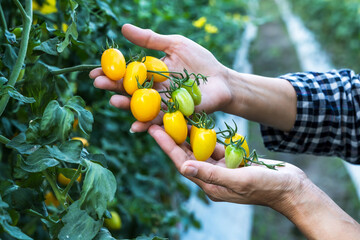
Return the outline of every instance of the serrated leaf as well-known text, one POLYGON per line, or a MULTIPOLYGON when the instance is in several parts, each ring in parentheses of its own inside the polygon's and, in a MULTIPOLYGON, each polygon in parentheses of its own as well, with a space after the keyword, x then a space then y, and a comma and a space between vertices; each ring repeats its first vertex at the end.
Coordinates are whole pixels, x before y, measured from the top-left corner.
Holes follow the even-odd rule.
POLYGON ((62 219, 64 226, 61 230, 58 236, 59 240, 75 240, 92 239, 95 237, 102 225, 102 221, 96 221, 91 217, 88 214, 85 210, 81 210, 79 206, 79 202, 77 201, 70 206, 66 215, 62 219))
POLYGON ((58 54, 57 50, 56 50, 58 42, 59 44, 59 39, 56 37, 43 42, 38 46, 37 46, 32 50, 36 53, 34 54, 41 54, 41 52, 42 52, 46 53, 50 55, 57 56, 58 54))
POLYGON ((74 23, 73 21, 68 28, 65 34, 65 38, 61 43, 57 44, 57 51, 60 53, 62 53, 66 47, 70 44, 72 38, 76 40, 78 38, 78 34, 75 21, 74 23))
POLYGON ((116 180, 112 172, 98 164, 85 160, 88 169, 86 173, 85 178, 82 189, 81 197, 79 201, 82 207, 83 208, 87 209, 89 213, 95 212, 98 218, 102 218, 103 215, 106 210, 108 203, 112 201, 115 195, 116 189, 116 180))
POLYGON ((24 96, 15 89, 15 88, 12 87, 8 89, 8 93, 10 97, 15 99, 22 103, 33 103, 37 101, 32 97, 26 97, 24 96))
POLYGON ((55 146, 49 147, 51 146, 46 146, 47 149, 51 156, 55 159, 66 162, 71 163, 80 163, 81 159, 80 156, 82 149, 82 143, 79 141, 68 141, 60 145, 60 147, 55 146))
POLYGON ((75 96, 70 99, 69 99, 64 107, 70 108, 71 109, 77 113, 79 122, 79 127, 87 136, 92 130, 92 125, 94 121, 93 116, 91 112, 85 109, 85 104, 84 100, 80 97, 79 96, 75 96))
POLYGON ((39 172, 44 170, 50 167, 53 167, 59 164, 59 161, 54 158, 47 148, 40 148, 33 153, 28 157, 21 164, 21 168, 26 171, 31 172, 39 172))
POLYGON ((8 234, 16 239, 23 240, 31 240, 33 239, 22 232, 21 233, 21 229, 15 226, 10 225, 8 222, 0 220, 0 226, 1 224, 5 232, 9 233, 8 234))
POLYGON ((100 230, 94 239, 95 240, 116 240, 116 239, 112 237, 111 233, 105 228, 101 228, 100 230))

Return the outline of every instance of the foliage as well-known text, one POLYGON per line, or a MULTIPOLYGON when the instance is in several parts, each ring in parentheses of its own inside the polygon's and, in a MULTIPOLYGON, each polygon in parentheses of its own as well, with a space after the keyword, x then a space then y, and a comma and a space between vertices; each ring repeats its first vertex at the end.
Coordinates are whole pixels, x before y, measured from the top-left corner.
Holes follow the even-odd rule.
MULTIPOLYGON (((194 216, 181 206, 189 196, 189 189, 184 185, 171 162, 147 134, 130 134, 129 129, 134 119, 128 112, 120 111, 107 103, 113 93, 95 89, 88 77, 88 71, 100 63, 100 57, 107 40, 112 38, 126 56, 138 51, 138 47, 132 45, 121 36, 121 25, 127 22, 162 33, 186 35, 212 51, 223 62, 230 65, 243 24, 247 21, 245 0, 203 1, 187 0, 183 1, 113 0, 68 0, 40 0, 32 1, 5 0, 1 1, 0 67, 0 239, 107 239, 122 238, 161 239, 154 235, 172 238, 184 229, 199 225, 194 216), (117 211, 121 217, 123 227, 118 231, 109 232, 103 225, 104 219, 110 217, 109 211, 117 211), (56 176, 61 173, 72 181, 66 186, 58 184, 56 176), (44 199, 50 191, 59 203, 46 206, 44 199), (202 17, 206 17, 206 24, 196 27, 191 23, 202 17), (86 146, 80 141, 71 139, 74 137, 86 138, 90 145, 86 146), (81 174, 83 181, 76 181, 81 174)), ((162 54, 148 50, 149 55, 158 56, 162 54)))
POLYGON ((334 64, 338 67, 353 68, 355 71, 359 71, 360 51, 360 0, 348 0, 344 1, 338 0, 334 1, 324 0, 308 0, 298 1, 292 0, 293 7, 296 12, 299 13, 311 30, 313 30, 323 46, 331 55, 334 64))

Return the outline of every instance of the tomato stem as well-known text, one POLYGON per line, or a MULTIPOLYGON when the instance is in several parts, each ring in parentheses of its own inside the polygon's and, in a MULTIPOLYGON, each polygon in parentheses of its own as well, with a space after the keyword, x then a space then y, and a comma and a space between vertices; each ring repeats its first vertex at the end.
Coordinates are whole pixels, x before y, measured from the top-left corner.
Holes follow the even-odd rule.
POLYGON ((169 79, 171 79, 171 77, 164 74, 162 73, 169 73, 166 71, 157 71, 147 70, 147 72, 154 73, 156 73, 169 79))
POLYGON ((6 21, 2 7, 1 2, 0 4, 0 17, 2 26, 4 33, 7 29, 8 30, 7 24, 6 21))
POLYGON ((0 135, 0 143, 2 143, 6 145, 6 144, 10 142, 10 139, 9 139, 2 135, 0 135))
POLYGON ((95 68, 101 67, 101 65, 79 65, 71 67, 55 70, 51 71, 51 74, 56 75, 58 75, 72 72, 81 71, 87 71, 91 70, 95 68))
POLYGON ((81 173, 82 167, 83 166, 79 165, 77 170, 71 179, 70 182, 62 192, 62 195, 66 197, 68 196, 68 193, 74 183, 78 178, 81 173))
POLYGON ((57 222, 50 218, 50 215, 49 215, 46 217, 36 211, 32 209, 27 209, 25 212, 29 214, 29 215, 36 216, 40 218, 44 219, 54 224, 57 222))
MULTIPOLYGON (((12 86, 14 86, 19 75, 24 62, 28 46, 30 32, 31 28, 32 20, 32 0, 26 0, 26 12, 20 2, 17 0, 13 0, 14 2, 20 10, 22 16, 24 28, 21 37, 21 42, 19 52, 14 66, 10 75, 10 77, 7 85, 12 86)), ((10 97, 9 94, 6 94, 1 98, 0 103, 0 117, 4 111, 6 107, 10 97)))
POLYGON ((54 179, 54 178, 50 176, 50 174, 46 171, 48 170, 43 170, 42 172, 46 179, 50 185, 52 189, 55 194, 56 197, 63 207, 67 208, 65 203, 65 199, 62 193, 60 192, 55 180, 54 179))

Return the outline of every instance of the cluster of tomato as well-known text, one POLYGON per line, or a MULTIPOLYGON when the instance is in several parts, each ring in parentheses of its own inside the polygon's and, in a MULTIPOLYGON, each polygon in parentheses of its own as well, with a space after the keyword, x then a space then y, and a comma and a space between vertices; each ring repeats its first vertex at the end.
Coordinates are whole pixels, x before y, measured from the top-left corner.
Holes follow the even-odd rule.
POLYGON ((132 60, 127 64, 123 55, 117 48, 109 48, 103 52, 101 59, 101 65, 104 73, 110 80, 117 81, 123 79, 122 85, 127 94, 131 95, 130 108, 133 115, 138 121, 145 122, 154 120, 159 114, 160 110, 164 110, 163 122, 165 131, 170 135, 177 144, 182 144, 186 139, 188 135, 188 124, 191 124, 190 137, 190 143, 195 158, 200 161, 206 161, 213 154, 217 141, 225 145, 225 163, 228 168, 236 168, 240 166, 246 166, 252 163, 262 164, 275 170, 275 166, 268 165, 258 160, 255 150, 249 155, 249 148, 244 137, 240 135, 226 123, 227 129, 218 133, 214 130, 215 124, 213 119, 205 113, 194 113, 195 106, 200 104, 202 96, 199 86, 201 81, 206 84, 207 78, 201 74, 190 73, 190 75, 185 68, 183 73, 175 72, 169 72, 168 68, 164 62, 157 58, 149 56, 139 57, 135 60, 132 60), (158 91, 152 88, 154 82, 159 83, 163 82, 169 80, 168 87, 162 91, 158 91), (225 140, 224 142, 217 138, 217 134, 221 134, 225 140), (167 99, 165 100, 159 95, 163 92, 167 99), (161 103, 166 107, 162 108, 161 103))

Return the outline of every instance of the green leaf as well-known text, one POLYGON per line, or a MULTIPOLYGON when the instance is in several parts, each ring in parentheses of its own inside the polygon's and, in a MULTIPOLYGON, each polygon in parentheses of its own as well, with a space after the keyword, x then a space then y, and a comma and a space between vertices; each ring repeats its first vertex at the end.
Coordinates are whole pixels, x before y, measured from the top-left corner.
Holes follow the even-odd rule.
POLYGON ((46 53, 50 55, 57 56, 58 54, 56 47, 57 49, 57 44, 59 43, 59 39, 56 37, 43 42, 38 46, 37 46, 33 49, 36 55, 37 54, 41 54, 42 52, 46 53))
POLYGON ((40 127, 41 132, 41 136, 42 136, 46 139, 48 143, 53 143, 57 141, 63 142, 69 138, 69 135, 72 129, 72 125, 74 120, 74 114, 68 108, 62 107, 59 104, 56 100, 52 100, 47 106, 43 114, 40 127))
POLYGON ((106 210, 108 203, 112 201, 115 195, 116 189, 116 180, 112 172, 98 164, 85 160, 88 169, 86 173, 85 178, 82 189, 81 197, 79 200, 82 207, 88 210, 89 214, 95 212, 98 218, 102 218, 103 215, 106 210))
POLYGON ((8 44, 4 44, 5 46, 5 51, 4 55, 2 59, 3 64, 7 67, 12 70, 12 69, 15 64, 17 57, 17 55, 15 51, 14 47, 8 44))
POLYGON ((19 101, 21 103, 33 103, 37 101, 32 97, 26 97, 24 96, 20 93, 13 87, 11 86, 7 86, 8 88, 8 93, 10 97, 15 99, 19 101))
POLYGON ((85 210, 81 210, 78 201, 76 201, 70 206, 66 215, 62 219, 65 225, 61 230, 58 236, 59 240, 75 240, 92 239, 95 237, 102 225, 102 221, 96 221, 91 217, 88 214, 85 210))
POLYGON ((116 240, 116 239, 112 237, 111 233, 105 228, 101 228, 100 230, 94 239, 95 240, 116 240))
POLYGON ((81 153, 83 147, 81 142, 79 141, 68 141, 60 145, 60 147, 55 146, 49 147, 51 146, 46 146, 47 149, 51 156, 55 159, 66 162, 71 163, 80 163, 81 159, 80 157, 81 153))
MULTIPOLYGON (((26 142, 30 143, 34 143, 39 142, 40 137, 41 139, 40 128, 41 118, 37 118, 33 120, 32 119, 29 123, 29 126, 25 133, 26 137, 26 142)), ((18 139, 21 140, 21 138, 18 139)))
POLYGON ((71 38, 77 40, 78 36, 77 28, 76 27, 76 23, 74 22, 72 22, 68 28, 65 34, 65 38, 63 42, 59 43, 57 46, 57 51, 60 53, 62 53, 66 47, 70 44, 71 38))
POLYGON ((10 32, 6 29, 5 32, 5 36, 7 40, 10 44, 12 44, 16 43, 16 36, 15 34, 10 32))
POLYGON ((38 149, 39 145, 37 145, 26 143, 26 137, 25 133, 20 133, 20 134, 13 138, 6 146, 13 149, 17 150, 20 154, 24 154, 28 155, 32 153, 38 149))
POLYGON ((15 226, 11 226, 7 221, 4 221, 0 220, 0 224, 1 224, 5 232, 9 233, 8 234, 16 239, 23 240, 32 240, 32 238, 28 236, 22 232, 21 233, 21 229, 15 226))
POLYGON ((38 195, 36 191, 32 189, 26 188, 22 188, 16 185, 12 185, 11 187, 7 188, 5 192, 3 194, 3 198, 9 205, 12 208, 19 211, 23 211, 32 207, 33 203, 35 202, 38 195))
POLYGON ((85 104, 84 100, 80 97, 78 96, 74 96, 68 100, 65 106, 63 106, 73 110, 77 113, 78 117, 79 124, 79 128, 87 135, 92 131, 92 125, 94 121, 93 116, 91 112, 85 109, 85 104))
POLYGON ((26 171, 31 172, 39 172, 44 170, 50 167, 53 167, 59 164, 59 161, 54 158, 47 148, 40 148, 33 153, 28 157, 21 164, 21 168, 26 171))
POLYGON ((4 77, 0 77, 0 87, 4 85, 4 84, 8 82, 8 79, 4 77))

